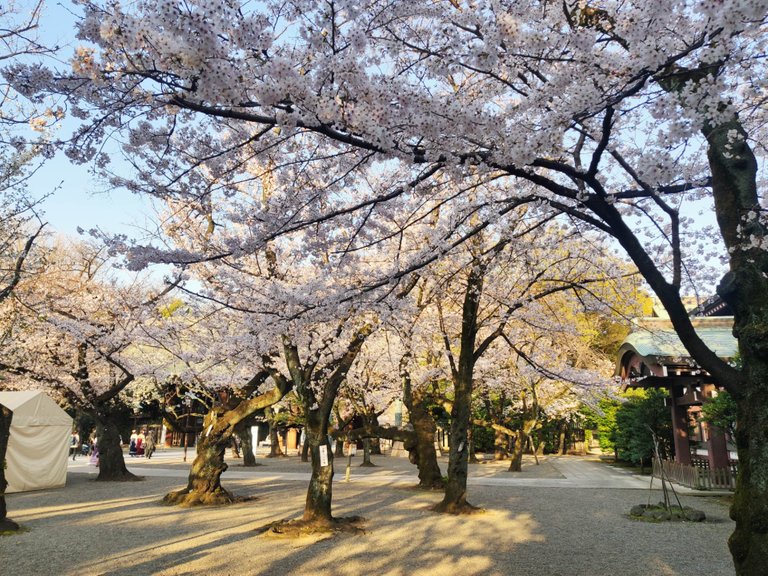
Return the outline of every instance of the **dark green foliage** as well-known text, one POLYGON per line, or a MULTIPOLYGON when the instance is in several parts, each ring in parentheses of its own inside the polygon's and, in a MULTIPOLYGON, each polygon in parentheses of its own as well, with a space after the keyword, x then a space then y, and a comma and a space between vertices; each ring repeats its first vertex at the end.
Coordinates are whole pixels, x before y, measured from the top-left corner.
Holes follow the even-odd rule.
POLYGON ((601 450, 612 453, 616 451, 616 444, 618 429, 616 421, 616 414, 622 404, 622 402, 613 398, 604 398, 599 401, 598 407, 599 412, 596 411, 593 417, 598 435, 598 439, 601 450))
POLYGON ((473 426, 472 431, 472 436, 473 448, 475 452, 488 453, 494 453, 494 434, 493 429, 487 427, 473 426))
POLYGON ((726 391, 720 391, 719 394, 703 404, 701 412, 702 415, 701 420, 717 427, 733 436, 735 435, 737 404, 730 394, 726 391))
POLYGON ((664 400, 667 396, 666 391, 652 390, 639 390, 625 393, 628 397, 626 401, 617 408, 615 414, 616 429, 615 438, 616 450, 619 458, 633 463, 642 464, 649 462, 653 455, 653 444, 652 431, 659 437, 661 456, 665 458, 671 455, 673 442, 672 425, 669 410, 665 405, 664 400))

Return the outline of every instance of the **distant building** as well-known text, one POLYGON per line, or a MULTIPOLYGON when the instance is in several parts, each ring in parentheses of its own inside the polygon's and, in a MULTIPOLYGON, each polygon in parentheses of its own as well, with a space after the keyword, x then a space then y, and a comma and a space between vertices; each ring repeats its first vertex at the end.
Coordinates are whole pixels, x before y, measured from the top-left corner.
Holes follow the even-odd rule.
MULTIPOLYGON (((665 389, 669 391, 669 404, 674 434, 675 462, 685 466, 695 465, 712 470, 729 468, 731 460, 737 456, 729 448, 730 440, 723 431, 700 421, 701 405, 717 395, 720 389, 716 380, 696 363, 681 343, 669 319, 656 317, 636 319, 636 327, 627 337, 618 352, 616 374, 621 377, 624 387, 665 389)), ((737 342, 732 333, 733 317, 720 315, 730 311, 725 303, 713 297, 692 310, 692 322, 701 339, 722 359, 731 360, 736 356, 738 348, 737 342)))

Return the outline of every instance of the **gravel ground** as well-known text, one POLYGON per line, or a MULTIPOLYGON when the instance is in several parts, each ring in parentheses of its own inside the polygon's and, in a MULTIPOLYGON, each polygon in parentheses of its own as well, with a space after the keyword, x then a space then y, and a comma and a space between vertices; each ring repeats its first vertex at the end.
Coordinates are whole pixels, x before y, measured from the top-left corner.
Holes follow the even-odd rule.
MULTIPOLYGON (((185 509, 160 505, 161 496, 185 482, 181 477, 146 476, 142 482, 96 483, 91 475, 70 471, 65 489, 7 495, 9 516, 24 526, 24 533, 0 537, 0 574, 11 576, 150 575, 272 575, 359 576, 363 574, 395 576, 485 575, 576 576, 687 576, 735 574, 725 540, 734 528, 722 498, 681 495, 682 503, 706 511, 706 523, 654 524, 632 521, 626 516, 631 506, 648 502, 649 490, 556 488, 511 485, 470 487, 470 502, 487 510, 479 515, 455 517, 434 514, 427 509, 441 498, 438 493, 425 493, 398 485, 382 485, 381 478, 413 471, 401 459, 378 457, 379 469, 353 468, 353 482, 343 483, 344 463, 337 460, 334 490, 334 515, 362 515, 367 519, 365 534, 291 540, 256 535, 254 530, 269 522, 301 514, 307 482, 280 479, 280 471, 305 471, 309 468, 294 458, 267 461, 253 471, 271 475, 224 481, 225 486, 237 494, 257 499, 228 507, 185 509)), ((526 463, 522 478, 561 478, 555 466, 545 462, 541 467, 526 463)), ((477 476, 504 473, 504 464, 473 465, 471 474, 477 476)), ((172 468, 178 464, 153 460, 135 466, 172 468)), ((650 501, 656 503, 661 495, 655 490, 650 501)))

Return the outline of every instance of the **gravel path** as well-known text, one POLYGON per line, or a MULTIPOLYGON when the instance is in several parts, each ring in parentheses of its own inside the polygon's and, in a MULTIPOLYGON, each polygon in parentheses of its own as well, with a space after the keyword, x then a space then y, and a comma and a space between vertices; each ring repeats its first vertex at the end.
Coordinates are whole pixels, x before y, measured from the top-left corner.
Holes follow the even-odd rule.
MULTIPOLYGON (((343 483, 345 461, 336 460, 334 515, 363 515, 366 519, 366 535, 284 540, 255 535, 254 529, 274 520, 298 516, 303 506, 307 482, 281 478, 306 472, 307 466, 296 459, 268 460, 253 470, 232 465, 232 473, 254 471, 249 477, 226 478, 224 485, 239 495, 256 496, 256 500, 228 507, 184 509, 159 505, 162 495, 184 483, 185 467, 172 459, 128 462, 133 468, 147 470, 144 481, 124 483, 96 483, 80 464, 71 469, 65 489, 7 495, 9 516, 26 527, 22 534, 0 537, 0 574, 11 576, 25 576, 258 575, 359 576, 363 574, 397 576, 529 575, 534 576, 698 576, 702 574, 730 575, 734 573, 725 541, 734 528, 722 498, 681 495, 683 503, 706 511, 707 523, 649 524, 630 520, 627 516, 630 506, 648 502, 648 489, 543 487, 557 479, 567 479, 568 461, 551 460, 538 467, 527 461, 523 472, 514 476, 504 470, 505 464, 472 465, 472 478, 520 478, 524 483, 469 484, 470 502, 487 510, 481 515, 454 517, 432 514, 427 508, 441 499, 439 494, 416 491, 399 482, 385 482, 387 477, 403 480, 414 477, 406 459, 378 457, 379 469, 353 468, 353 482, 343 483), (172 469, 175 475, 149 475, 172 469)), ((650 501, 657 502, 661 495, 655 490, 650 501)))

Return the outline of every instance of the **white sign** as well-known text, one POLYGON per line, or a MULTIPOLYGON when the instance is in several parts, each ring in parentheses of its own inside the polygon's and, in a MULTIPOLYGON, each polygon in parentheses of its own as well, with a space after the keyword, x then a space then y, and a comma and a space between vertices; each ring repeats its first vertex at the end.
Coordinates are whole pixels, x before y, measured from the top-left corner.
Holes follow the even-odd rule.
POLYGON ((356 455, 356 443, 350 443, 348 450, 349 455, 353 456, 356 455))
POLYGON ((322 444, 319 448, 320 466, 324 467, 328 466, 329 463, 328 458, 327 446, 322 444))

